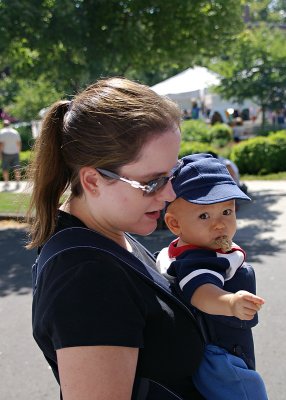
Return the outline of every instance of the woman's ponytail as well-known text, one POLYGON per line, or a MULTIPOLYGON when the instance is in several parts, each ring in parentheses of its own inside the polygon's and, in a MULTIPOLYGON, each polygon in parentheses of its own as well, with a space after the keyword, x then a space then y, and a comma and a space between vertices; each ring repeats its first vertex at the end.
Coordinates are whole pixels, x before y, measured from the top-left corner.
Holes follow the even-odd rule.
POLYGON ((70 184, 70 172, 64 161, 61 149, 62 149, 63 129, 65 115, 69 109, 70 101, 59 101, 52 106, 47 113, 43 121, 41 132, 36 141, 34 147, 34 158, 31 163, 28 172, 28 180, 33 183, 31 198, 27 216, 31 226, 30 233, 30 244, 26 247, 31 248, 39 246, 51 236, 55 229, 58 207, 62 196, 70 184))

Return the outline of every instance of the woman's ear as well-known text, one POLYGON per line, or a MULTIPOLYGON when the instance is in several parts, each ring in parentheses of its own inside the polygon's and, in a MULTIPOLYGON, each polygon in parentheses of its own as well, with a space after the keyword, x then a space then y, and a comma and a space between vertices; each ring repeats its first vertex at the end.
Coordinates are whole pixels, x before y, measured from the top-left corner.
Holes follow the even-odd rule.
POLYGON ((98 189, 98 180, 99 174, 95 168, 89 167, 84 167, 80 169, 79 175, 81 183, 82 186, 84 191, 90 193, 96 193, 98 189))
POLYGON ((174 235, 179 236, 181 232, 180 225, 178 220, 174 214, 170 212, 166 212, 164 219, 166 224, 169 229, 174 235))

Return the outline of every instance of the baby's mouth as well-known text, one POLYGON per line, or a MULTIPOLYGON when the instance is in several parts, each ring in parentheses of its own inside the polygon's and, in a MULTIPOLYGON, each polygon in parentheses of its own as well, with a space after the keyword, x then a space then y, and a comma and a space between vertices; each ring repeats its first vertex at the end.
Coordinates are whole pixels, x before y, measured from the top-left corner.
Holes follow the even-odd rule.
POLYGON ((232 242, 226 235, 218 237, 214 240, 214 244, 218 246, 222 251, 223 252, 225 253, 231 250, 232 242))

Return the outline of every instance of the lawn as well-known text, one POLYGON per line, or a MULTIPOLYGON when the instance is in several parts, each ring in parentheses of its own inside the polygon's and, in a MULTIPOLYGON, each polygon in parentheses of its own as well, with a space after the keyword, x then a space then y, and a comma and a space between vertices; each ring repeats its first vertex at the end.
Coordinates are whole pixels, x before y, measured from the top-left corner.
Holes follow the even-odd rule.
POLYGON ((29 200, 29 196, 28 194, 18 193, 1 192, 0 195, 0 214, 13 214, 22 215, 26 212, 29 200))
POLYGON ((241 180, 243 181, 264 180, 271 180, 269 181, 278 180, 285 180, 286 178, 286 171, 282 172, 274 173, 271 174, 265 175, 243 175, 241 176, 241 180))
MULTIPOLYGON (((28 207, 30 194, 24 193, 2 192, 0 192, 0 215, 3 214, 9 214, 13 215, 15 214, 21 216, 25 215, 26 212, 28 207)), ((63 195, 62 200, 61 198, 62 203, 67 197, 67 195, 63 195)))

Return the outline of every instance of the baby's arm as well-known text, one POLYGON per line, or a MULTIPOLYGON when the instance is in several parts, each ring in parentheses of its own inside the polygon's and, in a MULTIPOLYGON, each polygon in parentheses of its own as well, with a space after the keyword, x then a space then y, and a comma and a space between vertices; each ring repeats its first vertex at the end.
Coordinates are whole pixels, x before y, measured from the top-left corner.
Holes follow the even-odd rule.
POLYGON ((249 292, 243 290, 233 293, 228 292, 214 285, 215 284, 204 284, 196 289, 193 294, 191 300, 191 304, 200 310, 206 313, 216 315, 234 316, 242 320, 251 320, 264 303, 263 299, 249 292))

